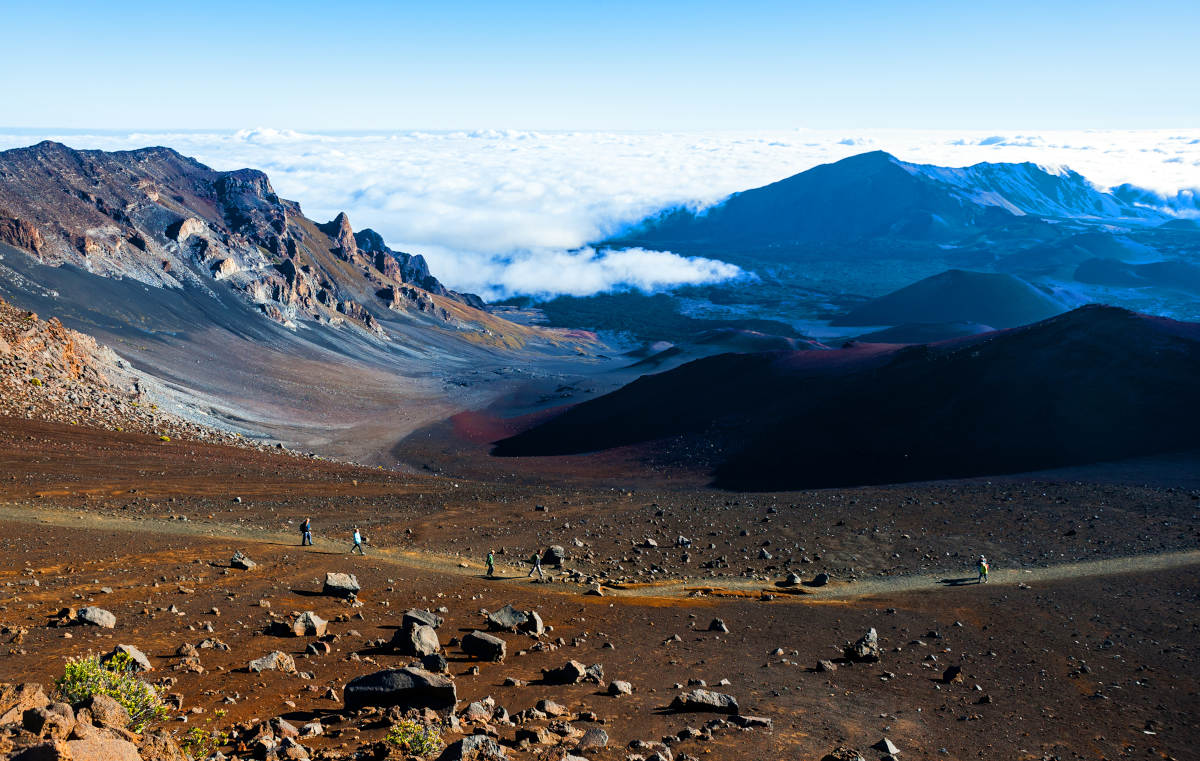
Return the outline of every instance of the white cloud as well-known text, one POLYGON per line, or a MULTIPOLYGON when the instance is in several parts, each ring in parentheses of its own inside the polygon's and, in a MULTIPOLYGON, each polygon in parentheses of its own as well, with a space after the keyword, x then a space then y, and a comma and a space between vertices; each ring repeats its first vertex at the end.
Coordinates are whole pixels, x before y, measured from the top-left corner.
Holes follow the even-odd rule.
POLYGON ((994 132, 867 130, 857 132, 797 130, 754 133, 621 133, 485 130, 473 132, 403 132, 372 134, 310 134, 287 129, 256 128, 233 133, 159 132, 56 135, 52 132, 0 134, 0 148, 21 146, 49 137, 79 148, 123 149, 165 144, 221 170, 250 166, 266 170, 280 195, 299 201, 308 215, 324 221, 345 210, 356 228, 376 228, 394 248, 427 255, 432 270, 450 286, 490 293, 578 293, 615 287, 659 288, 733 275, 710 262, 683 259, 662 251, 602 256, 578 248, 666 206, 683 203, 700 208, 738 190, 752 188, 871 148, 889 151, 904 160, 950 166, 1007 161, 1071 167, 1103 188, 1127 182, 1173 198, 1182 189, 1200 187, 1200 130, 1029 132, 1005 135, 994 132), (1183 160, 1164 164, 1163 155, 1183 160))

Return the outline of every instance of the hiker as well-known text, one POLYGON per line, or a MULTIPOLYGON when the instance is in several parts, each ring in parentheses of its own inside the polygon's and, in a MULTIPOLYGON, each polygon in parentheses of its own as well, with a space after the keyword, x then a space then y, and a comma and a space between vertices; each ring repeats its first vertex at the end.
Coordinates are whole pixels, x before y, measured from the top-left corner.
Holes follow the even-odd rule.
POLYGON ((539 577, 540 580, 544 581, 544 574, 542 570, 541 557, 536 551, 531 557, 530 561, 533 566, 529 572, 528 577, 532 577, 536 573, 539 577))
POLYGON ((311 546, 313 543, 311 533, 311 518, 306 517, 302 523, 300 528, 301 532, 302 546, 311 546))
POLYGON ((495 572, 494 553, 490 549, 486 557, 487 573, 487 577, 490 578, 494 577, 495 572))
POLYGON ((980 555, 977 563, 978 573, 978 578, 977 583, 983 583, 987 581, 990 567, 986 558, 982 555, 980 555))
POLYGON ((353 534, 353 546, 350 552, 352 554, 357 550, 360 555, 365 555, 362 545, 362 537, 358 527, 355 526, 353 534))

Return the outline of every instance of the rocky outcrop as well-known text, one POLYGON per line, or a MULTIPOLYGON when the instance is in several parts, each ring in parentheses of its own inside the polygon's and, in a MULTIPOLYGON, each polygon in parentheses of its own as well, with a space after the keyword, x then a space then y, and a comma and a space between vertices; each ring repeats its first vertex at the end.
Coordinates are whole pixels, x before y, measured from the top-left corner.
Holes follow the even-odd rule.
POLYGON ((0 242, 35 253, 40 253, 43 245, 43 241, 41 235, 37 229, 25 220, 7 217, 0 215, 0 242))
POLYGON ((378 320, 384 307, 462 327, 462 315, 453 318, 435 299, 446 298, 479 308, 484 305, 476 297, 450 292, 432 275, 423 257, 390 250, 375 231, 354 232, 345 212, 323 225, 305 219, 297 203, 279 198, 265 174, 252 168, 220 173, 166 148, 151 148, 126 152, 78 151, 48 141, 32 147, 0 152, 0 242, 36 255, 40 262, 54 266, 72 264, 95 275, 132 279, 158 287, 230 288, 256 307, 263 316, 292 329, 302 320, 355 325, 382 337, 387 333, 378 320), (384 304, 363 304, 365 295, 385 292, 384 304))

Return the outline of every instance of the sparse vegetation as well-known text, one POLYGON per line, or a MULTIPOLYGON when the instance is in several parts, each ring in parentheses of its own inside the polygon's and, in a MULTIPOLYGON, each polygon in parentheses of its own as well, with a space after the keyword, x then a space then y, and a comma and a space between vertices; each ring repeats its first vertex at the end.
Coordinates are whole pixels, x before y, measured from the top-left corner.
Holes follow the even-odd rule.
POLYGON ((112 697, 126 709, 130 717, 129 729, 139 733, 153 721, 165 718, 167 709, 154 687, 138 678, 134 673, 132 659, 124 653, 118 653, 104 663, 97 654, 68 660, 62 678, 56 682, 59 699, 75 705, 97 695, 106 695, 112 697))
POLYGON ((431 756, 441 751, 445 745, 441 737, 440 728, 436 725, 417 721, 410 719, 401 719, 392 726, 385 738, 386 742, 408 755, 422 758, 431 756))
POLYGON ((229 742, 229 735, 222 731, 205 729, 200 727, 192 727, 184 736, 179 743, 182 750, 194 758, 207 758, 220 748, 229 742))

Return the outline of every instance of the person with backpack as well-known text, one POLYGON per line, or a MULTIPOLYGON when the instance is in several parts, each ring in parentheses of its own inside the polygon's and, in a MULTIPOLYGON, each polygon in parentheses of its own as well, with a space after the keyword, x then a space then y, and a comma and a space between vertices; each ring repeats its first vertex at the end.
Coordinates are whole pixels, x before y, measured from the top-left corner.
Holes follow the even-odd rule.
POLYGON ((544 581, 545 579, 542 567, 540 553, 534 552, 530 560, 532 567, 527 577, 531 577, 536 573, 539 577, 540 580, 544 581))
POLYGON ((495 575, 495 570, 494 553, 490 549, 486 557, 487 573, 487 578, 493 578, 495 575))
POLYGON ((353 545, 350 553, 352 554, 356 551, 361 555, 365 555, 362 545, 362 536, 357 526, 355 526, 353 534, 353 545))
POLYGON ((300 526, 301 536, 301 546, 312 546, 311 525, 311 519, 307 516, 300 526))
POLYGON ((990 568, 989 564, 984 555, 980 555, 977 564, 978 576, 977 583, 984 583, 988 581, 988 576, 990 568))

